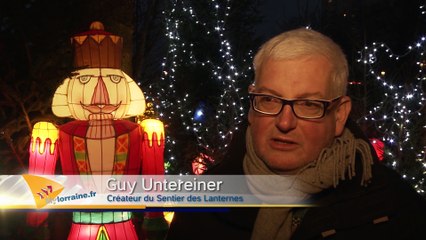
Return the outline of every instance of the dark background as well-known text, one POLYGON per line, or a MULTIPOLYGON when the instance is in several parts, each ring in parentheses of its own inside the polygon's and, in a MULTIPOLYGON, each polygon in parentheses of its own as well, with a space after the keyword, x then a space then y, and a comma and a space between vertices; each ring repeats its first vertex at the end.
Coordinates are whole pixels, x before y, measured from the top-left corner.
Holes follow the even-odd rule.
MULTIPOLYGON (((42 0, 21 0, 19 1, 1 1, 0 6, 0 174, 25 174, 28 163, 28 156, 27 152, 31 126, 36 122, 43 119, 50 119, 60 124, 70 119, 57 119, 51 112, 50 106, 54 91, 73 69, 70 36, 87 30, 91 22, 96 20, 104 23, 105 30, 124 37, 123 62, 122 69, 141 84, 142 89, 159 81, 161 70, 160 64, 167 51, 167 40, 165 36, 163 10, 170 6, 169 1, 141 0, 105 0, 101 1, 87 0, 54 1, 42 0)), ((420 14, 419 6, 426 1, 416 0, 294 0, 289 1, 257 0, 234 0, 231 5, 231 14, 227 21, 227 27, 235 56, 238 62, 250 50, 255 51, 264 41, 285 30, 303 26, 308 26, 330 36, 342 46, 350 64, 350 80, 364 83, 368 80, 365 66, 357 62, 360 50, 373 42, 385 42, 397 53, 402 53, 425 32, 425 17, 420 14)), ((1 212, 0 239, 30 239, 35 230, 28 229, 23 225, 24 213, 1 212)), ((367 90, 363 84, 348 87, 354 101, 353 117, 357 119, 364 115, 371 103, 366 101, 367 90)), ((191 88, 200 76, 204 78, 206 73, 199 69, 187 69, 181 73, 189 80, 180 88, 191 88)), ((187 145, 181 147, 189 152, 182 155, 182 161, 174 166, 175 173, 182 169, 186 169, 194 151, 189 140, 185 139, 187 145)), ((206 82, 204 86, 212 92, 219 87, 206 82)), ((198 54, 203 54, 216 50, 205 46, 198 54)), ((202 39, 206 37, 197 35, 197 29, 191 29, 192 37, 202 39)), ((245 89, 252 79, 242 80, 241 85, 245 89)), ((197 1, 192 1, 194 5, 203 5, 197 1)), ((372 127, 366 124, 364 130, 372 127)), ((170 133, 174 129, 167 129, 170 133)))

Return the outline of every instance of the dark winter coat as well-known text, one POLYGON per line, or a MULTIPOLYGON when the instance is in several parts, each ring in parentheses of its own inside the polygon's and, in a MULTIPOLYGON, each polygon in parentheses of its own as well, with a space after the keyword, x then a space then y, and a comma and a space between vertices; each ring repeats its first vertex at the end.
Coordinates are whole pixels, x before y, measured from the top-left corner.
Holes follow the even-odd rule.
MULTIPOLYGON (((426 239, 426 200, 422 197, 394 171, 376 162, 372 167, 372 182, 366 187, 361 186, 359 177, 361 169, 357 168, 358 175, 350 180, 341 181, 336 188, 331 188, 315 196, 320 206, 306 209, 294 208, 297 214, 303 216, 299 226, 291 239, 426 239)), ((251 234, 257 214, 259 208, 230 208, 216 212, 177 212, 171 225, 167 239, 250 239, 251 234)), ((221 164, 211 170, 209 174, 236 175, 243 174, 242 163, 245 152, 245 132, 241 131, 233 140, 228 155, 221 164)), ((357 138, 365 138, 359 129, 353 122, 349 121, 347 125, 357 138)), ((362 165, 358 161, 357 166, 362 165)))

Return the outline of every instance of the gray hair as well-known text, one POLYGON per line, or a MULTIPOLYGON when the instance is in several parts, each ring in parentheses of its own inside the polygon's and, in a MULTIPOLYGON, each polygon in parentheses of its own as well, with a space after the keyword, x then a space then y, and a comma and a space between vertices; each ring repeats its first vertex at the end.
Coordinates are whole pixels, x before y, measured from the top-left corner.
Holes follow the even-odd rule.
POLYGON ((270 58, 280 60, 285 60, 314 55, 320 55, 326 58, 332 65, 332 78, 330 84, 331 84, 332 92, 341 96, 346 94, 346 90, 348 78, 348 64, 345 56, 341 48, 330 38, 316 31, 304 28, 300 28, 294 30, 288 31, 274 37, 262 45, 254 58, 253 64, 255 72, 255 81, 256 83, 263 62, 270 58))

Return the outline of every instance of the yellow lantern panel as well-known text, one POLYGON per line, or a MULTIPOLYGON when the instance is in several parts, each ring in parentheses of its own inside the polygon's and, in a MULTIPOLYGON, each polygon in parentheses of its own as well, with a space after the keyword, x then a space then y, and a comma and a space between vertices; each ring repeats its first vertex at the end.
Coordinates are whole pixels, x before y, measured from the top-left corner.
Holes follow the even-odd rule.
POLYGON ((161 140, 165 141, 164 140, 164 125, 160 120, 154 119, 146 119, 139 123, 143 130, 143 131, 147 133, 148 138, 150 147, 152 147, 153 138, 153 134, 156 133, 157 139, 157 144, 158 146, 161 145, 161 140))
POLYGON ((55 142, 56 142, 58 138, 59 132, 55 125, 49 122, 37 122, 34 126, 32 132, 32 140, 33 142, 31 150, 33 152, 35 152, 36 146, 36 141, 38 137, 40 139, 39 154, 43 154, 45 150, 45 141, 50 138, 51 143, 49 151, 50 151, 50 154, 53 154, 55 146, 55 142))

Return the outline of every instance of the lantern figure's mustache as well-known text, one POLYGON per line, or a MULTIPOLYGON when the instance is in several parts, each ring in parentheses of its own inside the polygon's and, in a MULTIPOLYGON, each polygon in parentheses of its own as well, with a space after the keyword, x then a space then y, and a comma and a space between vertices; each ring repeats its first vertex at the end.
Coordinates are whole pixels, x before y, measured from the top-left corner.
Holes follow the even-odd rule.
POLYGON ((121 100, 119 103, 115 105, 111 104, 87 104, 87 105, 80 102, 81 106, 86 110, 93 114, 106 113, 111 113, 116 110, 121 106, 121 100))

